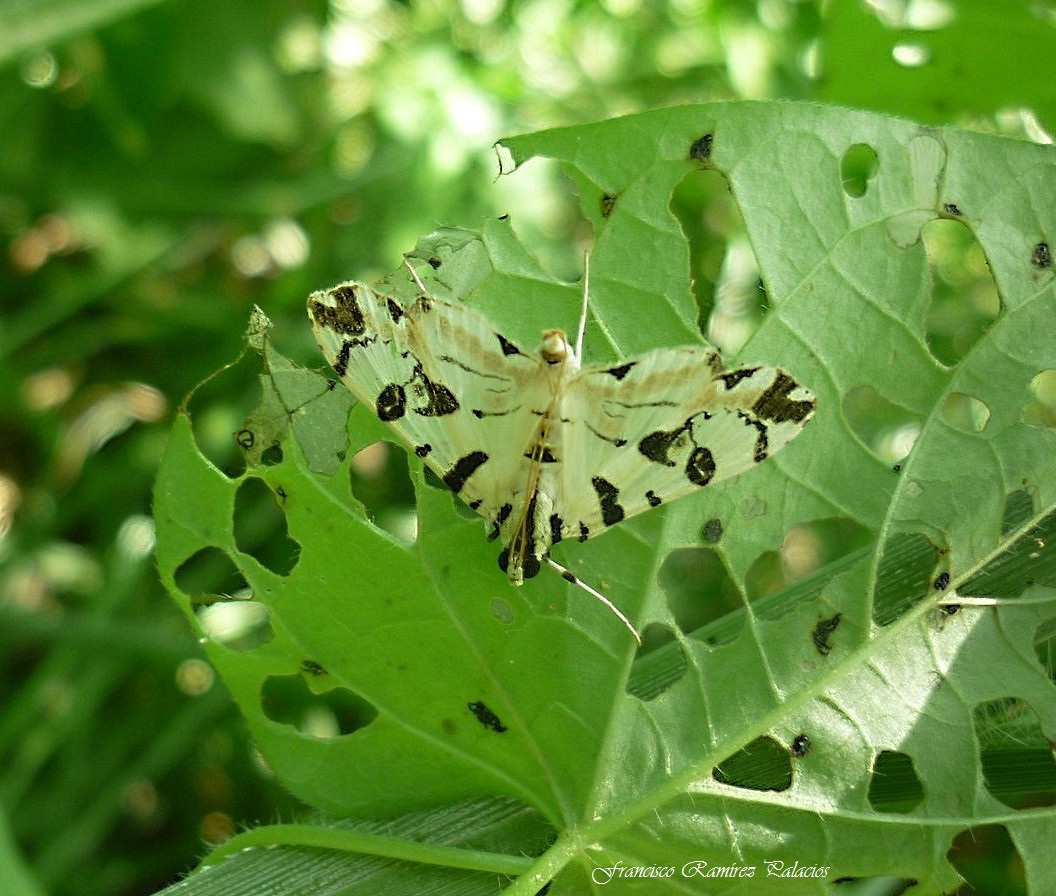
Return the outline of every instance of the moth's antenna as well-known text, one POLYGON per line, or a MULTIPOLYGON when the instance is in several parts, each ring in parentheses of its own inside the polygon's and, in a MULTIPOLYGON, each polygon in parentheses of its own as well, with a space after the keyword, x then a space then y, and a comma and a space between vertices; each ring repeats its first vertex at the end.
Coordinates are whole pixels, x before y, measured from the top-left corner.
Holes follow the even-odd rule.
POLYGON ((427 293, 427 289, 417 274, 417 273, 405 255, 403 259, 405 265, 410 272, 414 280, 423 294, 427 293))
POLYGON ((582 304, 575 345, 575 357, 578 365, 582 366, 582 350, 588 309, 589 287, 589 252, 584 252, 584 259, 583 295, 582 304))
POLYGON ((557 571, 567 581, 578 586, 603 604, 621 621, 630 632, 639 646, 642 644, 641 637, 631 622, 617 606, 602 594, 580 579, 572 572, 546 555, 545 560, 549 566, 557 571))

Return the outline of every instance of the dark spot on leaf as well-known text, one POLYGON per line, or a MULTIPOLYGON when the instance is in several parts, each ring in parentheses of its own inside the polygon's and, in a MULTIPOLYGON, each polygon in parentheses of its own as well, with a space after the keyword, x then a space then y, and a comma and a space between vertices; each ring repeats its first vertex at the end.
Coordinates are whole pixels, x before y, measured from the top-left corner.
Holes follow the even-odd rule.
POLYGON ((709 163, 712 152, 714 134, 708 133, 702 136, 692 143, 689 152, 690 159, 704 163, 709 163))
POLYGON ((812 633, 812 640, 819 654, 826 656, 830 654, 832 648, 829 642, 829 638, 838 626, 842 618, 842 613, 836 613, 833 617, 826 619, 819 620, 812 633))
POLYGON ((483 701, 467 702, 467 707, 484 727, 492 730, 498 733, 502 733, 507 730, 498 717, 483 701))

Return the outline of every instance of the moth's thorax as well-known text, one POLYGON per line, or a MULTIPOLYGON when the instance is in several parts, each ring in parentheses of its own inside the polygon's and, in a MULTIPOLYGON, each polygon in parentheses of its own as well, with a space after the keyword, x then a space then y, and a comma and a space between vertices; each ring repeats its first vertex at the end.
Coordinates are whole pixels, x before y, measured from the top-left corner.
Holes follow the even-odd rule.
POLYGON ((548 364, 554 365, 564 363, 572 359, 574 354, 564 331, 559 329, 551 329, 543 332, 542 339, 539 349, 540 357, 548 364))

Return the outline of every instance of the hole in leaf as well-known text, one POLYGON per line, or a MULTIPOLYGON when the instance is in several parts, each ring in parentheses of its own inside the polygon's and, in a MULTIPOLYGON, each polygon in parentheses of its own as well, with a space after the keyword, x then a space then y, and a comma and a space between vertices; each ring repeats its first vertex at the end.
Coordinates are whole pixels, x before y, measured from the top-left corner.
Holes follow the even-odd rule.
POLYGON ((682 646, 666 626, 651 624, 641 633, 643 643, 639 651, 626 686, 627 693, 647 702, 659 696, 679 681, 686 674, 687 660, 682 646))
POLYGON ((287 518, 278 505, 278 498, 263 480, 256 477, 248 477, 241 482, 235 495, 233 525, 233 534, 238 550, 253 557, 266 568, 279 575, 289 575, 299 558, 299 545, 287 535, 287 518))
POLYGON ((1044 735, 1038 715, 1028 702, 1018 698, 1008 697, 979 703, 973 711, 973 721, 985 786, 996 799, 1016 810, 1056 805, 1056 760, 1053 756, 1053 746, 1044 735))
POLYGON ((885 750, 877 754, 872 767, 868 792, 868 797, 873 808, 880 812, 905 814, 914 810, 924 798, 924 788, 914 768, 911 757, 901 752, 885 750))
POLYGON ((977 433, 983 431, 989 421, 991 414, 988 406, 978 399, 962 393, 955 392, 948 395, 941 410, 941 416, 944 422, 956 429, 969 433, 977 433))
POLYGON ((859 143, 849 147, 841 158, 840 168, 843 190, 850 198, 859 198, 866 193, 870 179, 874 176, 878 168, 878 157, 876 151, 869 144, 859 143))
POLYGON ((215 547, 207 547, 198 551, 178 566, 174 574, 174 580, 177 587, 192 599, 193 603, 210 603, 224 595, 232 595, 248 591, 248 586, 241 572, 225 551, 215 547))
POLYGON ((206 606, 199 607, 196 612, 200 625, 208 638, 230 649, 242 652, 250 651, 273 640, 274 632, 270 623, 270 613, 264 604, 248 599, 219 600, 206 606))
POLYGON ((915 533, 896 534, 885 542, 879 562, 874 596, 873 617, 877 625, 886 625, 892 622, 922 599, 933 594, 932 584, 938 573, 939 550, 928 538, 915 533))
POLYGON ((939 362, 950 367, 957 364, 984 334, 998 317, 1001 307, 998 291, 981 245, 972 230, 962 221, 950 219, 934 219, 921 228, 922 241, 927 255, 931 274, 931 299, 925 319, 925 337, 930 351, 939 362))
POLYGON ((747 745, 740 751, 719 763, 711 775, 720 783, 755 791, 783 791, 788 789, 792 782, 792 766, 789 752, 784 746, 771 737, 766 736, 758 738, 747 745))
POLYGON ((973 894, 1000 893, 1000 896, 1027 896, 1022 859, 1004 825, 978 825, 957 833, 945 857, 967 883, 958 892, 973 894))
POLYGON ((762 618, 773 618, 789 610, 805 598, 798 588, 796 602, 781 601, 765 608, 756 604, 760 599, 778 592, 831 566, 831 574, 819 577, 811 592, 816 595, 842 566, 838 561, 871 543, 873 538, 868 529, 846 517, 833 517, 800 524, 790 529, 778 551, 767 551, 755 560, 746 575, 746 592, 762 618))
POLYGON ((1056 369, 1047 369, 1034 376, 1029 385, 1031 397, 1024 406, 1022 417, 1023 422, 1031 426, 1040 427, 1056 428, 1056 369))
POLYGON ((689 241, 691 277, 704 333, 710 342, 724 352, 733 354, 755 332, 765 315, 766 297, 757 260, 749 242, 741 213, 725 179, 717 170, 692 171, 673 190, 671 207, 689 241))
MULTIPOLYGON (((199 451, 215 466, 233 479, 243 473, 246 467, 246 439, 256 439, 256 433, 246 428, 245 423, 260 395, 259 378, 261 371, 261 357, 253 352, 248 352, 235 363, 196 387, 189 404, 195 443, 199 451)), ((240 347, 233 341, 228 356, 236 355, 240 347)))
POLYGON ((269 676, 263 683, 261 691, 261 706, 265 715, 273 721, 293 727, 302 734, 318 739, 327 740, 352 733, 370 724, 377 716, 377 710, 372 704, 346 688, 332 688, 320 693, 315 693, 301 675, 269 676))
POLYGON ((741 597, 721 560, 714 551, 706 548, 685 548, 673 551, 666 557, 658 573, 658 583, 666 596, 668 607, 683 634, 706 638, 708 644, 726 643, 737 637, 743 624, 743 617, 729 615, 742 607, 741 597), (716 625, 720 620, 734 625, 716 625))
POLYGON ((894 45, 892 49, 892 57, 897 64, 906 68, 916 68, 926 65, 931 59, 931 52, 926 44, 919 42, 902 41, 894 45))
POLYGON ((870 451, 887 464, 892 465, 903 460, 910 452, 920 431, 921 418, 907 409, 891 402, 869 385, 860 385, 849 390, 844 396, 842 408, 845 419, 852 431, 870 451))
POLYGON ((417 536, 416 496, 408 468, 406 452, 400 447, 387 442, 376 442, 360 450, 352 459, 350 466, 351 484, 354 495, 363 505, 369 517, 375 525, 407 544, 413 543, 417 536))

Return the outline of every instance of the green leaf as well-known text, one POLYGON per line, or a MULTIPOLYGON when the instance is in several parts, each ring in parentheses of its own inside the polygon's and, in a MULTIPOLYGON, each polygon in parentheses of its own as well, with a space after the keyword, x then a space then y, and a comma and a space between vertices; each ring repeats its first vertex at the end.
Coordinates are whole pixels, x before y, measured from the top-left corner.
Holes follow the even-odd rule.
MULTIPOLYGON (((587 361, 700 340, 686 240, 671 210, 671 193, 685 178, 722 175, 740 209, 770 306, 737 358, 782 366, 818 396, 818 416, 786 451, 743 476, 616 527, 595 541, 555 548, 555 556, 608 595, 643 628, 654 651, 636 658, 633 641, 604 608, 553 576, 509 589, 479 523, 412 464, 419 537, 409 545, 374 527, 349 487, 351 455, 385 432, 356 407, 347 432, 328 432, 319 400, 328 390, 266 349, 268 370, 298 381, 297 400, 272 401, 273 412, 306 418, 277 461, 229 479, 201 458, 187 417, 179 417, 157 481, 158 562, 163 580, 193 621, 276 774, 297 796, 328 812, 362 818, 387 816, 489 796, 510 798, 544 819, 554 838, 509 892, 584 892, 608 873, 633 892, 734 892, 744 879, 702 876, 709 868, 754 866, 754 881, 784 893, 828 893, 837 878, 894 875, 915 881, 919 893, 945 893, 959 885, 954 837, 978 826, 1002 825, 1022 858, 1028 886, 1052 879, 1056 864, 1044 832, 1054 829, 1056 792, 1046 776, 1029 798, 1008 770, 1056 737, 1056 696, 1046 652, 1056 598, 1051 573, 1056 512, 1056 431, 1024 419, 1042 373, 1052 368, 1056 304, 1047 235, 1056 232, 1056 153, 1050 148, 835 108, 749 103, 680 107, 503 141, 517 166, 538 155, 564 161, 594 231, 587 361), (996 320, 948 367, 932 356, 926 331, 933 276, 919 231, 935 218, 958 220, 979 240, 1002 301, 996 320), (270 485, 300 554, 292 572, 277 574, 237 547, 231 521, 237 491, 252 477, 270 485), (718 557, 736 600, 703 623, 683 629, 657 579, 674 551, 718 557), (180 591, 178 570, 206 548, 224 554, 249 586, 252 602, 180 591), (913 448, 895 464, 850 402, 867 388, 888 414, 910 420, 913 448), (267 619, 253 644, 223 639, 200 607, 209 602, 264 607, 267 619), (797 544, 807 559, 767 592, 753 584, 778 551, 784 564, 797 544), (878 163, 860 182, 844 183, 844 156, 869 146, 878 163), (633 879, 620 868, 673 868, 671 881, 633 879), (339 463, 317 473, 306 459, 305 440, 339 463), (828 555, 809 532, 852 532, 828 555), (824 872, 777 879, 772 862, 824 872), (310 722, 322 712, 335 726, 324 734, 310 722)), ((501 220, 475 235, 447 230, 422 241, 413 264, 431 291, 473 303, 518 341, 575 321, 579 289, 553 281, 501 220)), ((389 284, 398 293, 411 287, 402 271, 389 284)), ((706 607, 722 607, 711 592, 696 597, 706 607)))
POLYGON ((1036 75, 1050 60, 1056 26, 1052 11, 1039 4, 1021 3, 996 4, 988 0, 963 0, 956 4, 910 4, 881 11, 858 3, 832 4, 825 19, 822 46, 825 74, 819 83, 817 97, 832 102, 843 102, 911 116, 929 122, 944 122, 960 114, 991 115, 997 110, 1031 108, 1051 129, 1056 113, 1052 94, 1036 75))

